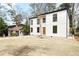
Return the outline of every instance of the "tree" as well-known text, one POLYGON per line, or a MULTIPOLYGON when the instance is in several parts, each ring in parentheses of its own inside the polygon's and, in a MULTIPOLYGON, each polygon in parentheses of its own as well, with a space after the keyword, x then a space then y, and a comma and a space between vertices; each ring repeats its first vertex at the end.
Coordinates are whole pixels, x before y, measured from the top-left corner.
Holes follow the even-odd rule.
POLYGON ((65 8, 66 10, 67 8, 68 15, 71 20, 72 18, 72 4, 70 3, 63 3, 58 7, 61 9, 65 8))
POLYGON ((19 26, 22 20, 22 15, 21 14, 17 14, 17 16, 16 14, 13 20, 15 22, 16 26, 19 26))
POLYGON ((0 17, 5 18, 3 19, 8 20, 8 16, 7 18, 8 15, 10 18, 12 11, 13 13, 13 11, 9 4, 7 3, 0 3, 0 17))
POLYGON ((8 29, 7 25, 4 21, 2 17, 0 17, 0 36, 4 36, 2 35, 7 33, 7 29, 8 29))
POLYGON ((74 17, 74 3, 63 3, 59 6, 62 10, 62 8, 66 8, 67 10, 68 16, 69 16, 70 28, 70 33, 74 34, 74 29, 73 25, 74 21, 73 23, 74 17))
POLYGON ((65 8, 69 9, 71 6, 71 4, 69 3, 62 3, 60 6, 61 8, 65 8))
POLYGON ((30 32, 30 26, 27 20, 26 23, 24 27, 23 26, 23 31, 24 35, 28 35, 30 32))
POLYGON ((9 3, 6 4, 11 7, 12 10, 7 11, 10 13, 12 21, 17 25, 15 26, 19 26, 20 24, 23 19, 22 13, 19 12, 19 14, 13 4, 9 3))
POLYGON ((73 5, 74 10, 73 15, 73 20, 74 18, 73 22, 73 26, 75 34, 75 35, 78 34, 79 36, 79 3, 77 3, 73 5))
POLYGON ((56 5, 55 3, 31 3, 30 5, 32 8, 32 12, 33 16, 34 16, 47 12, 53 11, 55 9, 56 5))

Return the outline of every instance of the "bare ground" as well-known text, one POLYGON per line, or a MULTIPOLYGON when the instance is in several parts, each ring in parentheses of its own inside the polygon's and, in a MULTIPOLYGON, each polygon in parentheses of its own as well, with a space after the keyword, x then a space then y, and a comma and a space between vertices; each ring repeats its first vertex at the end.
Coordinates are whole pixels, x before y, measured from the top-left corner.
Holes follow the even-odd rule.
MULTIPOLYGON (((78 55, 79 57, 79 43, 76 39, 66 38, 53 38, 55 37, 51 38, 45 38, 47 37, 42 38, 38 37, 26 36, 23 36, 19 37, 14 37, 0 38, 0 55, 3 56, 43 56, 43 55, 47 56, 60 55, 64 56, 64 55, 69 56, 73 55, 72 56, 78 55)), ((77 39, 79 39, 78 37, 77 39)))

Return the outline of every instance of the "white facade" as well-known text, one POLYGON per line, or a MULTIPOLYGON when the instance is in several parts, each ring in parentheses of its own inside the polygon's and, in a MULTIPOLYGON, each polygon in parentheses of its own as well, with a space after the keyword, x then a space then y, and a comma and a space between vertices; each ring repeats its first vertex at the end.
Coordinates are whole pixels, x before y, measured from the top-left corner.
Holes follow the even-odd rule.
POLYGON ((37 21, 38 17, 36 18, 31 19, 29 20, 33 20, 33 25, 30 25, 30 29, 32 27, 33 28, 33 32, 30 32, 30 35, 43 35, 41 32, 37 33, 37 27, 42 27, 40 28, 45 27, 46 27, 46 32, 45 36, 49 36, 62 37, 68 37, 69 35, 69 20, 67 12, 67 10, 64 10, 60 11, 54 12, 46 14, 45 13, 46 22, 41 24, 37 25, 37 21), (57 21, 55 22, 53 22, 53 14, 57 14, 57 21), (53 27, 54 25, 57 26, 57 33, 53 33, 53 27))
POLYGON ((37 25, 37 18, 35 18, 30 20, 33 20, 33 25, 30 25, 30 28, 32 27, 33 28, 33 32, 31 32, 31 28, 30 30, 30 34, 33 35, 40 35, 40 33, 37 33, 37 27, 40 27, 40 25, 37 25))

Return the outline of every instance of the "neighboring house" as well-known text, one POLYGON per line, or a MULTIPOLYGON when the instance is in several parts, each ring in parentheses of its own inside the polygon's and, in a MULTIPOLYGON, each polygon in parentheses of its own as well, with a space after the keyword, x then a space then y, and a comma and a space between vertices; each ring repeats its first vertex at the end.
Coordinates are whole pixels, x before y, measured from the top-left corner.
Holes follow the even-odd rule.
POLYGON ((69 19, 67 11, 67 9, 59 9, 61 10, 57 10, 50 12, 42 14, 41 14, 36 17, 29 18, 30 20, 30 35, 36 35, 34 36, 39 35, 48 36, 61 37, 68 37, 70 33, 69 30, 70 29, 69 24, 69 19))
POLYGON ((11 36, 13 34, 11 33, 16 33, 17 36, 19 36, 23 35, 22 29, 24 25, 22 24, 21 24, 18 26, 14 25, 8 26, 8 36, 11 36))

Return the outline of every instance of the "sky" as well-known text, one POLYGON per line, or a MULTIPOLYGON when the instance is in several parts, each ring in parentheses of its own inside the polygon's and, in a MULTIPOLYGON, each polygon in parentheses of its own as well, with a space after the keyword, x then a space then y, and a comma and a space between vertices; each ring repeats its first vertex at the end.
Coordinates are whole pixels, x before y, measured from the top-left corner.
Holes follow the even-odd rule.
MULTIPOLYGON (((29 3, 12 3, 13 7, 17 12, 18 13, 22 13, 22 12, 26 14, 26 15, 31 13, 32 9, 29 5, 29 3)), ((9 24, 7 25, 12 25, 13 23, 10 18, 11 17, 7 16, 10 21, 5 21, 9 24)), ((9 7, 5 4, 5 3, 1 4, 5 6, 9 9, 11 8, 9 7)), ((57 3, 57 6, 61 4, 60 2, 58 5, 57 3)), ((23 23, 25 23, 25 20, 23 20, 23 23)))
MULTIPOLYGON (((30 8, 29 4, 25 3, 16 3, 12 4, 14 9, 18 12, 16 13, 22 13, 22 12, 26 14, 30 14, 31 10, 31 6, 30 8)), ((7 15, 7 17, 9 21, 4 20, 6 21, 8 25, 13 25, 14 23, 11 18, 7 15)), ((5 4, 1 3, 3 4, 0 4, 6 6, 6 8, 11 9, 10 7, 5 4)), ((22 22, 24 24, 26 22, 25 18, 22 22)), ((4 8, 4 10, 5 10, 5 9, 4 8)))
POLYGON ((20 11, 28 13, 31 12, 31 6, 30 8, 29 4, 25 3, 18 3, 14 6, 17 8, 17 12, 18 11, 22 12, 20 11))

